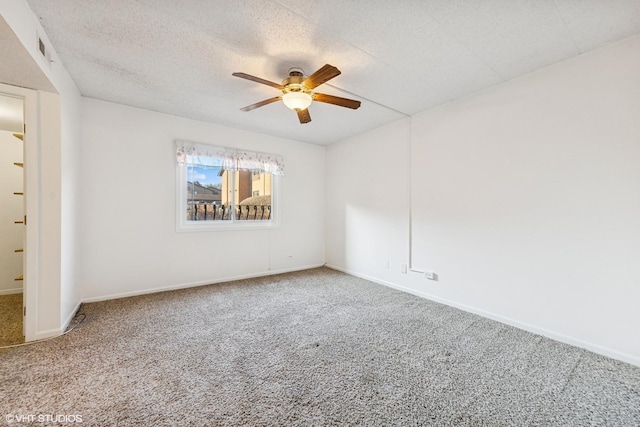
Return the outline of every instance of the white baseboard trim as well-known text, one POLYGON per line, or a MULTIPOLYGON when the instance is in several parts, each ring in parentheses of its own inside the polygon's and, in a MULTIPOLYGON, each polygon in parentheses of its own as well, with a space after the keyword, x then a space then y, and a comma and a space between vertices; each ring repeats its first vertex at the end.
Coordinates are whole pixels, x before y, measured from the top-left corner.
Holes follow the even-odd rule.
POLYGON ((43 331, 36 332, 35 339, 26 342, 32 342, 57 337, 63 335, 71 321, 75 316, 81 304, 79 301, 62 325, 61 328, 57 328, 43 331))
POLYGON ((119 293, 100 296, 83 298, 81 303, 88 303, 136 296, 148 294, 196 287, 252 278, 305 270, 322 267, 325 264, 317 264, 277 270, 272 270, 244 275, 234 276, 222 278, 203 281, 186 283, 142 290, 119 293))
POLYGON ((36 341, 59 336, 63 333, 61 329, 60 328, 56 328, 54 329, 47 330, 43 331, 40 331, 36 332, 35 339, 31 341, 36 341))
POLYGON ((23 288, 21 287, 19 288, 17 288, 0 290, 0 295, 9 295, 14 294, 23 293, 23 288))
POLYGON ((76 315, 79 309, 82 302, 80 301, 79 301, 63 323, 61 329, 62 333, 67 330, 68 327, 70 323, 76 315))
POLYGON ((326 264, 326 267, 357 277, 427 299, 487 318, 530 332, 558 341, 581 348, 640 367, 640 357, 624 353, 559 333, 497 314, 440 297, 424 292, 416 290, 400 285, 333 265, 326 264))

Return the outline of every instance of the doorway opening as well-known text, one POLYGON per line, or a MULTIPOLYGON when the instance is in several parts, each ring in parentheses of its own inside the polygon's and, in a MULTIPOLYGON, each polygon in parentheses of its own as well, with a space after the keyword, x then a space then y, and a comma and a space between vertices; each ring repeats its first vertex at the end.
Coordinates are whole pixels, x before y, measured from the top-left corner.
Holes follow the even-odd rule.
POLYGON ((25 301, 24 259, 26 231, 26 204, 24 194, 25 171, 24 122, 24 98, 0 93, 0 207, 0 234, 2 238, 0 242, 0 346, 20 344, 25 341, 24 311, 25 301))

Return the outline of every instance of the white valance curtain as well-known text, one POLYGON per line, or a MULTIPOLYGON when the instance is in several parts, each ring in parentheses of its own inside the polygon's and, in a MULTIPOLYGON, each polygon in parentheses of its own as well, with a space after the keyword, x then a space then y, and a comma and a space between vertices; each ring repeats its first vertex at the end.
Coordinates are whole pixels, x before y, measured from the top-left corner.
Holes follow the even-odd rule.
POLYGON ((176 140, 177 150, 176 152, 178 164, 182 165, 191 164, 196 164, 207 167, 218 167, 228 170, 247 170, 258 171, 275 175, 284 175, 284 161, 283 157, 275 154, 264 153, 196 143, 188 141, 176 140))

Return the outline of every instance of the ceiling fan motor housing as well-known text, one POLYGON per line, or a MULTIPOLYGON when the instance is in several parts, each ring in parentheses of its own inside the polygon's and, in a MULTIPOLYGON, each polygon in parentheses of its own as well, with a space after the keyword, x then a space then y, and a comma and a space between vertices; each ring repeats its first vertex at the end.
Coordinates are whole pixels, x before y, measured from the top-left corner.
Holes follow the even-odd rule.
POLYGON ((310 93, 310 90, 306 88, 303 84, 303 82, 305 79, 302 69, 295 67, 290 69, 289 70, 289 77, 282 81, 283 89, 282 88, 283 93, 296 92, 310 93))

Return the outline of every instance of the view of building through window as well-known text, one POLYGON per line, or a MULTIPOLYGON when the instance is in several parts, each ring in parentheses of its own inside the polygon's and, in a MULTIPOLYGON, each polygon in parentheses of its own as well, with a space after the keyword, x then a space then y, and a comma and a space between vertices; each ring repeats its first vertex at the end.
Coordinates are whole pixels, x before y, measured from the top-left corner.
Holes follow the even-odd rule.
POLYGON ((221 167, 205 167, 189 163, 187 170, 187 221, 225 221, 240 220, 263 221, 272 219, 272 174, 258 171, 235 171, 225 170, 221 167))

